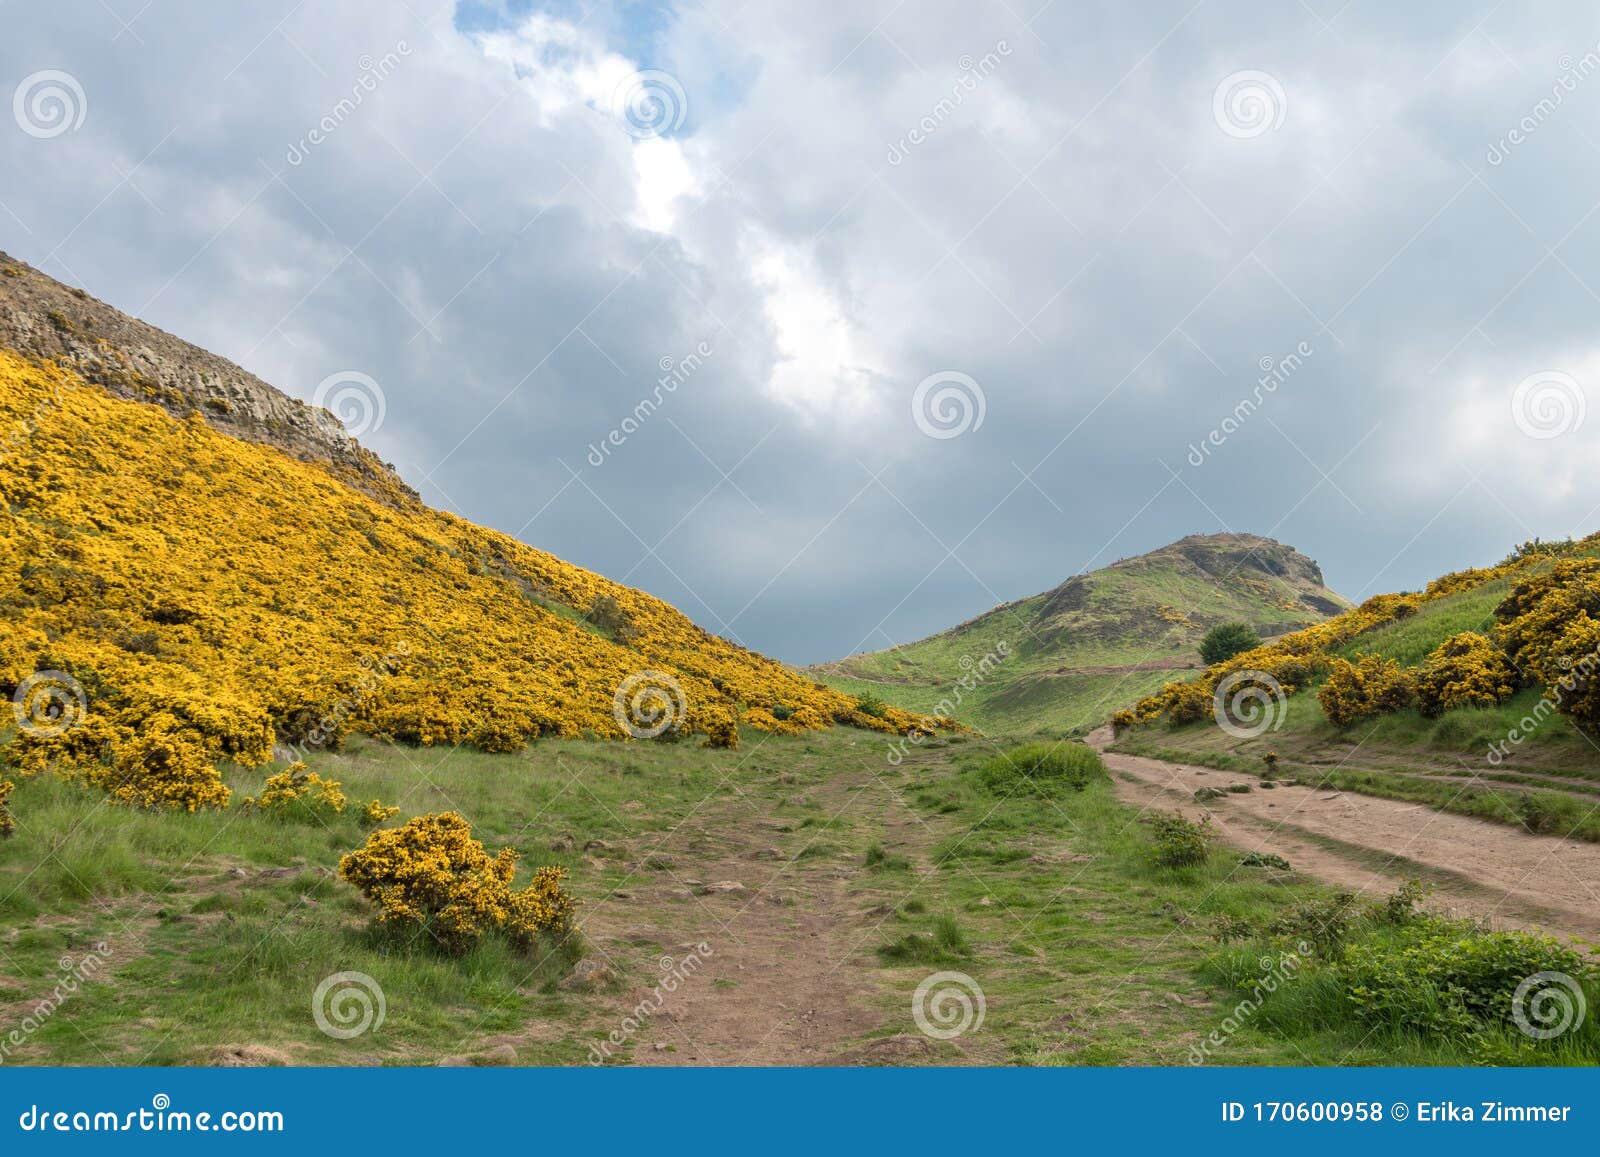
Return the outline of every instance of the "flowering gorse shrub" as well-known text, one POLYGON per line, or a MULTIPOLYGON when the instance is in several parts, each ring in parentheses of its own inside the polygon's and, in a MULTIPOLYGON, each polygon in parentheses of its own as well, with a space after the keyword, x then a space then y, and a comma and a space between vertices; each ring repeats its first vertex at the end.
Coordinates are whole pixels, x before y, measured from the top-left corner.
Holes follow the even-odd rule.
POLYGON ((1532 576, 1517 584, 1495 611, 1499 623, 1498 636, 1508 658, 1517 670, 1545 685, 1547 698, 1576 722, 1587 728, 1600 725, 1600 560, 1583 558, 1558 560, 1548 572, 1532 576))
POLYGON ((226 807, 231 794, 218 773, 203 742, 173 715, 162 713, 146 720, 141 730, 116 748, 112 768, 91 773, 88 780, 107 790, 116 801, 143 808, 161 808, 189 811, 226 807))
POLYGON ((379 799, 374 798, 366 804, 361 813, 360 820, 364 827, 378 827, 396 817, 400 811, 400 807, 383 804, 379 799))
POLYGON ((261 798, 246 798, 244 806, 279 815, 323 814, 330 816, 342 813, 348 801, 339 781, 322 779, 319 774, 309 771, 304 763, 297 761, 284 771, 267 779, 261 798))
POLYGON ((707 715, 702 722, 706 737, 705 746, 731 750, 737 748, 739 743, 738 725, 731 713, 726 711, 718 711, 707 715))
MULTIPOLYGON (((1529 574, 1549 562, 1548 554, 1517 555, 1494 567, 1468 570, 1443 575, 1418 594, 1383 594, 1318 624, 1284 635, 1208 667, 1204 673, 1188 683, 1172 683, 1112 716, 1111 723, 1118 732, 1162 718, 1177 722, 1206 718, 1201 706, 1201 695, 1209 699, 1219 683, 1236 672, 1253 671, 1269 674, 1287 695, 1312 685, 1329 673, 1335 661, 1332 654, 1365 633, 1409 616, 1430 602, 1510 576, 1529 574)), ((1577 548, 1591 548, 1600 543, 1600 534, 1576 544, 1577 548)), ((1555 567, 1581 566, 1584 560, 1562 560, 1555 567)), ((1594 597, 1596 621, 1600 623, 1600 589, 1594 597)), ((1596 628, 1594 642, 1600 646, 1600 625, 1596 628)), ((1527 671, 1513 653, 1511 659, 1527 671)))
POLYGON ((1328 678, 1318 692, 1318 701, 1329 721, 1342 728, 1363 720, 1403 709, 1411 704, 1414 697, 1412 678, 1396 661, 1376 655, 1363 655, 1355 664, 1341 658, 1333 658, 1328 678))
POLYGON ((15 826, 15 820, 9 808, 10 797, 15 787, 15 782, 7 780, 0 780, 0 838, 8 838, 14 834, 15 826))
POLYGON ((1516 692, 1518 682, 1515 671, 1505 654, 1483 635, 1473 632, 1463 632, 1452 636, 1431 653, 1415 678, 1417 708, 1427 718, 1438 718, 1448 711, 1462 707, 1490 707, 1505 701, 1516 692))
POLYGON ((501 933, 518 946, 529 946, 547 933, 562 934, 571 929, 577 903, 561 888, 565 869, 550 867, 537 870, 529 887, 515 893, 511 889, 518 856, 508 847, 491 858, 460 814, 449 812, 416 817, 400 827, 372 832, 364 847, 342 857, 339 874, 377 906, 379 926, 405 931, 425 932, 446 951, 457 955, 468 951, 489 933, 501 933))
POLYGON ((114 764, 133 776, 121 798, 184 807, 214 805, 226 799, 215 765, 264 766, 276 741, 335 749, 347 732, 418 744, 470 744, 489 751, 511 751, 541 737, 628 737, 612 710, 621 681, 641 670, 671 671, 712 743, 731 742, 734 723, 789 732, 841 722, 890 734, 910 735, 921 719, 892 707, 863 713, 856 700, 703 630, 671 606, 380 486, 378 499, 326 468, 215 432, 198 413, 180 422, 156 406, 123 401, 55 366, 34 364, 0 349, 0 431, 23 422, 67 380, 74 398, 0 461, 0 611, 0 695, 8 696, 38 670, 69 671, 84 688, 86 715, 60 742, 42 746, 20 736, 9 751, 15 762, 83 773, 114 764))

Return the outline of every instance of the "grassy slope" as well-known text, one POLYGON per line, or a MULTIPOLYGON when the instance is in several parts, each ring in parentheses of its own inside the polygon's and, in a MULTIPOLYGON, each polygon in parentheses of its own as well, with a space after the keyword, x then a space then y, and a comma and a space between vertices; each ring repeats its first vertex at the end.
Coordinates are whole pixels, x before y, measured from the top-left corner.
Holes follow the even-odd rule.
MULTIPOLYGON (((1204 930, 1221 914, 1263 923, 1326 892, 1290 874, 1243 868, 1221 851, 1206 866, 1177 872, 1152 866, 1148 830, 1104 782, 1054 803, 985 794, 972 773, 993 750, 981 741, 932 740, 887 770, 872 751, 873 772, 919 815, 925 846, 896 844, 876 798, 833 812, 816 798, 832 782, 863 770, 858 737, 837 732, 748 741, 744 754, 685 745, 540 744, 519 755, 431 754, 365 741, 314 766, 342 779, 354 800, 379 795, 413 812, 458 806, 492 849, 507 842, 533 863, 564 863, 592 921, 604 916, 635 931, 604 946, 623 974, 615 990, 573 994, 555 985, 568 960, 519 958, 491 944, 460 962, 372 938, 360 899, 326 870, 363 837, 352 820, 287 822, 245 812, 177 816, 108 809, 98 796, 43 778, 18 786, 19 838, 0 844, 0 1017, 19 1016, 57 977, 58 961, 103 940, 111 962, 7 1059, 12 1063, 202 1063, 248 1045, 299 1063, 424 1063, 513 1041, 520 1063, 576 1064, 632 1005, 683 932, 651 929, 672 916, 639 895, 691 873, 700 839, 683 821, 726 804, 759 807, 789 863, 780 879, 786 888, 807 871, 848 882, 835 918, 865 927, 849 975, 866 980, 885 1027, 873 1035, 912 1032, 907 995, 933 968, 958 968, 979 980, 989 1001, 986 1025, 942 1061, 1045 1064, 1183 1064, 1191 1046, 1219 1027, 1237 998, 1198 977, 1216 972, 1218 950, 1204 930), (310 1019, 311 991, 322 976, 352 969, 374 977, 387 995, 383 1028, 347 1042, 323 1036, 310 1019), (579 850, 551 849, 566 834, 579 850)), ((1234 1035, 1214 1063, 1465 1063, 1466 1051, 1404 1038, 1369 1037, 1355 1025, 1273 1031, 1262 1021, 1234 1035)), ((261 773, 229 772, 238 791, 256 789, 261 773)), ((707 921, 686 903, 689 921, 707 921)))
MULTIPOLYGON (((1279 728, 1249 741, 1237 739, 1206 721, 1174 729, 1161 724, 1134 729, 1119 741, 1118 750, 1208 764, 1233 770, 1260 771, 1263 752, 1277 750, 1286 771, 1338 788, 1418 802, 1493 821, 1600 841, 1600 747, 1557 713, 1530 730, 1519 726, 1538 706, 1542 693, 1530 688, 1494 708, 1452 710, 1439 720, 1424 719, 1416 710, 1401 711, 1342 730, 1327 722, 1316 702, 1314 686, 1290 698, 1279 728), (1525 729, 1527 737, 1496 764, 1487 760, 1492 746, 1525 729), (1531 818, 1520 798, 1527 793, 1540 794, 1539 809, 1531 818)), ((1336 653, 1348 658, 1371 652, 1416 667, 1451 634, 1467 631, 1489 632, 1495 624, 1493 609, 1508 593, 1513 580, 1505 578, 1425 604, 1417 613, 1360 635, 1336 653)))
POLYGON ((1199 571, 1176 551, 1176 545, 1090 573, 1053 591, 1005 605, 956 628, 898 648, 859 655, 811 670, 824 682, 854 694, 871 692, 891 704, 924 711, 953 693, 959 679, 1004 645, 1011 653, 974 691, 964 690, 955 718, 992 732, 1016 734, 1081 732, 1101 723, 1114 709, 1198 668, 1198 638, 1218 621, 1243 620, 1270 634, 1315 622, 1322 615, 1300 600, 1300 589, 1248 566, 1220 581, 1199 571), (1060 597, 1070 587, 1074 597, 1060 597))

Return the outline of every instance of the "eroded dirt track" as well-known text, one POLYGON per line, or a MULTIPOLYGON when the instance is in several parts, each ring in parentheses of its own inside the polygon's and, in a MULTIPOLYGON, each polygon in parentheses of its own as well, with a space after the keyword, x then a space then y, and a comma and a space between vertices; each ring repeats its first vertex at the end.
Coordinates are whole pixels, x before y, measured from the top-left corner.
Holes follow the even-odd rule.
MULTIPOLYGON (((586 923, 595 948, 620 964, 638 953, 639 945, 661 946, 658 971, 622 967, 624 973, 658 982, 693 959, 693 975, 660 995, 653 984, 632 983, 615 1001, 619 1018, 643 1009, 625 1057, 641 1065, 805 1065, 922 1060, 929 1042, 902 1033, 862 1043, 863 1036, 903 1028, 884 1013, 885 980, 873 953, 901 891, 872 888, 859 868, 816 853, 828 844, 826 829, 796 830, 793 818, 781 819, 761 793, 739 792, 712 801, 692 819, 646 850, 646 857, 671 869, 632 892, 631 905, 609 905, 586 923)), ((811 785, 806 797, 820 806, 818 815, 851 821, 921 862, 937 831, 869 773, 811 785)))
POLYGON ((1272 790, 1228 795, 1206 807, 1195 802, 1193 792, 1202 787, 1223 788, 1252 776, 1108 751, 1112 738, 1108 727, 1087 737, 1102 752, 1124 799, 1137 806, 1179 810, 1196 817, 1208 813, 1224 839, 1243 849, 1283 855, 1296 869, 1335 885, 1370 895, 1384 895, 1406 880, 1420 876, 1435 887, 1434 907, 1512 927, 1538 927, 1553 934, 1600 940, 1600 844, 1523 833, 1509 827, 1441 812, 1419 805, 1333 790, 1284 785, 1272 790))

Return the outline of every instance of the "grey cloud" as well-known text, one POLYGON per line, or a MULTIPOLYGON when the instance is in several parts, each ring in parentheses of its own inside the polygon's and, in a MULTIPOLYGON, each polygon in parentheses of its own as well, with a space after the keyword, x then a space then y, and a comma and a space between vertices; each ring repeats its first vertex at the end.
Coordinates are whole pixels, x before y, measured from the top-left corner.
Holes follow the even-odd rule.
POLYGON ((90 100, 82 129, 43 141, 0 121, 0 245, 126 309, 236 359, 303 398, 330 372, 360 368, 384 385, 389 416, 369 441, 433 501, 672 600, 703 624, 777 656, 805 662, 917 636, 1196 529, 1269 532, 1316 556, 1347 595, 1418 585, 1442 571, 1493 559, 1518 538, 1594 530, 1595 504, 1581 485, 1596 427, 1530 440, 1512 421, 1511 392, 1526 375, 1557 368, 1600 390, 1596 338, 1600 73, 1579 78, 1554 109, 1537 109, 1596 47, 1592 14, 1577 3, 1482 11, 1451 4, 1315 6, 924 3, 890 6, 710 3, 678 12, 647 53, 625 10, 597 10, 575 47, 520 67, 488 57, 447 6, 306 6, 292 14, 154 5, 120 29, 100 3, 83 0, 10 22, 0 56, 4 95, 38 69, 71 71, 90 100), (643 228, 637 145, 594 104, 604 84, 551 89, 574 61, 601 71, 617 59, 674 73, 690 101, 679 147, 696 181, 665 233, 643 228), (917 382, 956 369, 982 385, 983 427, 944 441, 920 434, 910 409, 917 382), (1254 137, 1228 136, 1213 119, 1217 83, 1241 69, 1271 73, 1288 101, 1281 127, 1254 137), (704 342, 715 351, 597 467, 586 455, 654 392, 664 357, 679 361, 704 342), (286 154, 359 83, 362 56, 380 58, 404 40, 409 52, 297 165, 286 154), (1314 351, 1195 466, 1188 455, 1256 391, 1261 359, 1281 360, 1305 341, 1314 351), (1005 41, 1004 56, 951 106, 965 68, 1005 41), (894 164, 888 152, 927 116, 934 126, 894 164), (1529 117, 1533 126, 1494 163, 1489 150, 1529 117))

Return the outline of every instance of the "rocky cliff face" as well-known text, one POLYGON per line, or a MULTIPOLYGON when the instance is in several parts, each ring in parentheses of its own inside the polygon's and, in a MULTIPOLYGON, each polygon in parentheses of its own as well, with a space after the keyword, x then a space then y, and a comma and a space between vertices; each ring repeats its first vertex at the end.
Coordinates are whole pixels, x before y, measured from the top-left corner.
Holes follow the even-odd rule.
POLYGON ((325 466, 352 486, 391 506, 416 502, 417 495, 389 466, 359 444, 332 413, 293 399, 235 364, 125 314, 0 252, 0 344, 37 361, 53 360, 121 398, 159 405, 179 419, 198 411, 212 428, 242 440, 272 446, 301 460, 325 466))

